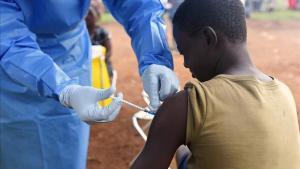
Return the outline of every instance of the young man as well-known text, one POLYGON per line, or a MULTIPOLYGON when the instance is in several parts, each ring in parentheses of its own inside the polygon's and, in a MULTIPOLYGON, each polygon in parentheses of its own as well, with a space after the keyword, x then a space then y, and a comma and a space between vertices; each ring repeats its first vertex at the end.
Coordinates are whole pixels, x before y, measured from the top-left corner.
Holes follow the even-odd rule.
MULTIPOLYGON (((255 67, 250 58, 247 48, 246 39, 247 35, 244 9, 240 0, 186 0, 178 9, 173 20, 174 28, 174 36, 177 43, 179 52, 184 56, 184 66, 188 68, 197 80, 187 83, 184 90, 167 99, 159 109, 152 123, 147 141, 143 150, 132 166, 133 169, 167 169, 178 147, 182 145, 187 145, 191 152, 182 156, 179 168, 202 169, 300 169, 300 141, 295 103, 292 95, 287 86, 275 78, 266 75, 255 67)), ((180 147, 180 152, 188 152, 186 147, 180 147)))

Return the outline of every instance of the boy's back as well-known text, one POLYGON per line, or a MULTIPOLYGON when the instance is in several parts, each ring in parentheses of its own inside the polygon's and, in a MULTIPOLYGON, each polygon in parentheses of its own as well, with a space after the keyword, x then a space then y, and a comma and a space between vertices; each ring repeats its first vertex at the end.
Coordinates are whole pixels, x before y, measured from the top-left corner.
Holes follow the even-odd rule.
POLYGON ((287 86, 275 79, 268 82, 262 82, 257 80, 252 76, 244 76, 218 75, 218 76, 204 83, 196 81, 187 84, 186 89, 188 92, 188 110, 187 121, 186 142, 192 153, 188 163, 188 168, 217 169, 299 169, 300 163, 300 140, 294 99, 287 86))

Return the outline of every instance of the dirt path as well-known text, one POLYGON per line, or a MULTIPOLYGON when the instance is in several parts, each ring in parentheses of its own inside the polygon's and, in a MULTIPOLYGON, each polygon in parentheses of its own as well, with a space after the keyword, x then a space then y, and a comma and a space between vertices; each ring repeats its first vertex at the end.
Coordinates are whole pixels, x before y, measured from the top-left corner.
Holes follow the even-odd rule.
MULTIPOLYGON (((300 49, 300 22, 291 22, 281 23, 250 21, 248 23, 248 39, 249 49, 253 59, 259 68, 268 74, 277 78, 289 85, 293 92, 296 98, 298 107, 300 108, 300 49)), ((131 117, 136 110, 123 106, 119 116, 113 123, 92 126, 89 150, 88 165, 88 169, 124 169, 128 168, 130 162, 143 146, 143 140, 137 135, 135 130, 132 126, 131 117)), ((121 27, 117 24, 113 23, 104 26, 112 33, 113 43, 113 63, 115 68, 118 72, 118 90, 124 92, 124 98, 140 105, 145 105, 140 94, 142 90, 141 82, 137 70, 137 63, 130 45, 130 40, 121 27)), ((186 81, 190 79, 190 73, 182 67, 183 58, 174 52, 175 69, 181 81, 181 87, 186 81)))

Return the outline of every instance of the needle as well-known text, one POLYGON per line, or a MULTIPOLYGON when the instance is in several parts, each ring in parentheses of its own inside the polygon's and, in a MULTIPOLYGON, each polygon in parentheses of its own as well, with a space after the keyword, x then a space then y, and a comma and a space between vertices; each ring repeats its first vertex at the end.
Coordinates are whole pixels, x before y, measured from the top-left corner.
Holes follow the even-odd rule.
MULTIPOLYGON (((149 109, 143 108, 135 104, 130 102, 123 99, 122 98, 121 102, 133 107, 142 111, 152 114, 153 113, 148 110, 149 109)), ((111 98, 116 99, 116 97, 115 96, 111 96, 111 98)))

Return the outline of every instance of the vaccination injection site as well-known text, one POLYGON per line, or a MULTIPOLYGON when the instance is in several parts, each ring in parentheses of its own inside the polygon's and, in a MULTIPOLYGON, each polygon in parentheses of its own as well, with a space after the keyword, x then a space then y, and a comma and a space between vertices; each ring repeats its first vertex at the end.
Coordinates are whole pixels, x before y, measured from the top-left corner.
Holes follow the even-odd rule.
POLYGON ((300 0, 47 0, 0 0, 0 169, 209 169, 300 169, 300 0))

